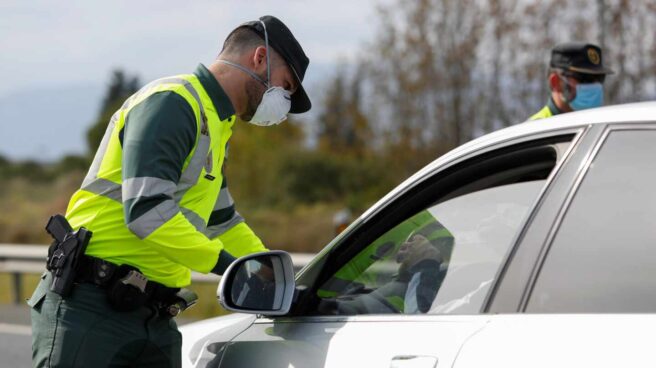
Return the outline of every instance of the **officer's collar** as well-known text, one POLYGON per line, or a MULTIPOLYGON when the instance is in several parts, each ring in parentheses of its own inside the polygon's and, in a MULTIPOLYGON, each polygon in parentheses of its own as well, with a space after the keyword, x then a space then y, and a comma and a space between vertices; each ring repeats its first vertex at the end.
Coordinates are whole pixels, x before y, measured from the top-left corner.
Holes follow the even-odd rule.
POLYGON ((552 115, 557 115, 563 113, 556 105, 554 99, 553 101, 553 97, 550 97, 548 102, 547 105, 552 115))
POLYGON ((226 120, 236 113, 229 98, 214 76, 211 73, 203 64, 199 64, 194 73, 211 99, 221 120, 226 120))

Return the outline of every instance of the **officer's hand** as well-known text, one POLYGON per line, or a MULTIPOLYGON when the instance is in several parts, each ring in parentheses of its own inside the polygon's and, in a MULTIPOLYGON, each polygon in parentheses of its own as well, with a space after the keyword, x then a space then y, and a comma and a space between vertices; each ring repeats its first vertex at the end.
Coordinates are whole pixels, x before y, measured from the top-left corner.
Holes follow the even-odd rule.
POLYGON ((420 263, 425 264, 429 263, 435 265, 439 268, 439 266, 442 262, 442 257, 439 250, 431 244, 427 238, 418 234, 413 236, 401 246, 396 257, 397 262, 401 263, 399 270, 399 276, 403 279, 407 278, 410 274, 415 272, 414 267, 420 263))

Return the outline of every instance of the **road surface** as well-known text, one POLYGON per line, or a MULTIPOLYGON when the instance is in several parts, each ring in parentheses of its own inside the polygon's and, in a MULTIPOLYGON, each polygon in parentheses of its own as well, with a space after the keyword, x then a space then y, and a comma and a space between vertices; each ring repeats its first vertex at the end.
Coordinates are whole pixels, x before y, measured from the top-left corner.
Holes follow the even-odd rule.
POLYGON ((26 306, 0 305, 0 368, 27 368, 31 367, 31 331, 29 313, 29 308, 26 306))

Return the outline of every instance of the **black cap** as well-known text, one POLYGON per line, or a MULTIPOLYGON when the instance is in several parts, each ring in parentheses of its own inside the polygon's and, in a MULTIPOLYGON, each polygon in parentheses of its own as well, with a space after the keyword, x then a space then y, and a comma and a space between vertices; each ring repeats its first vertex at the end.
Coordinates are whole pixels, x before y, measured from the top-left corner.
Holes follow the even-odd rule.
POLYGON ((578 42, 568 42, 556 46, 552 49, 550 65, 553 68, 557 68, 576 73, 602 75, 615 73, 611 69, 604 66, 601 48, 593 44, 578 42))
POLYGON ((268 15, 259 18, 259 20, 247 22, 241 25, 237 29, 247 27, 253 30, 264 39, 264 30, 262 21, 266 27, 269 45, 285 60, 295 76, 298 83, 298 88, 291 97, 291 104, 290 113, 302 113, 311 109, 311 102, 302 85, 302 82, 309 63, 309 59, 305 54, 301 46, 291 32, 282 21, 273 16, 268 15))

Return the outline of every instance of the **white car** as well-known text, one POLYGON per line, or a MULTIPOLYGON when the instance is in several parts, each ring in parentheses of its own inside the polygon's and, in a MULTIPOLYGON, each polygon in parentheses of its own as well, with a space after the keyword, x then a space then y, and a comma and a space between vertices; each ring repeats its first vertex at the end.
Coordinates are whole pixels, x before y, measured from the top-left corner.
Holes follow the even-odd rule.
POLYGON ((238 313, 182 326, 184 366, 245 368, 360 367, 522 367, 655 367, 656 313, 656 103, 638 103, 594 109, 521 124, 483 136, 444 155, 415 174, 372 207, 323 250, 294 279, 290 257, 284 252, 262 253, 241 258, 226 271, 218 291, 223 306, 238 313))

